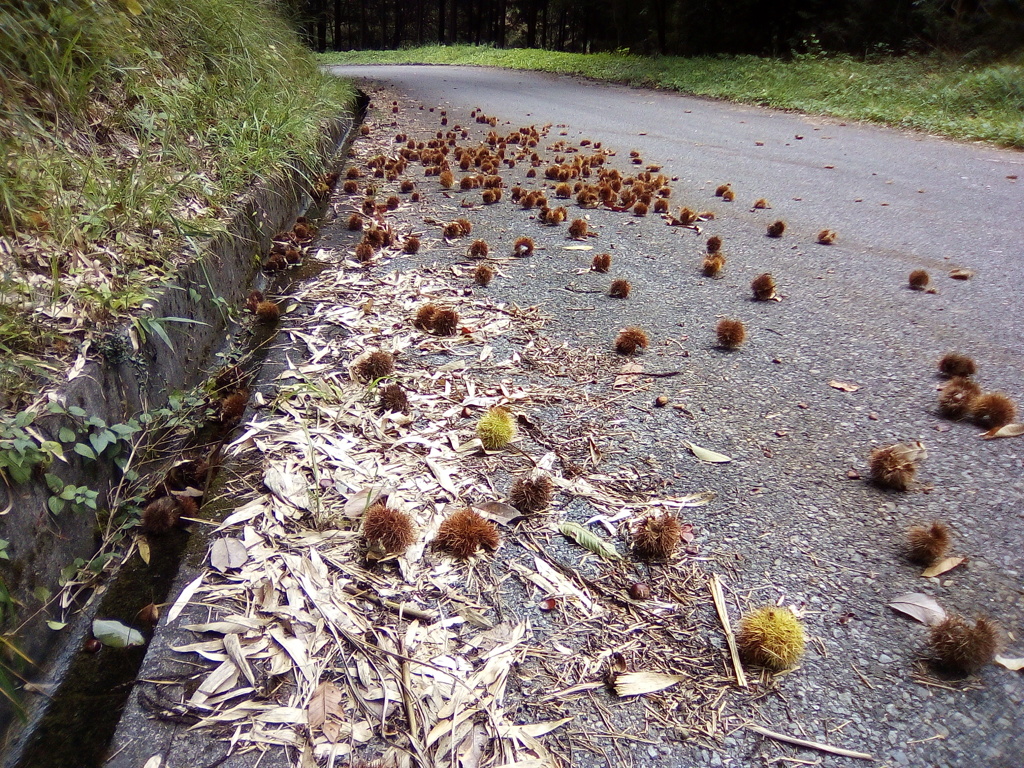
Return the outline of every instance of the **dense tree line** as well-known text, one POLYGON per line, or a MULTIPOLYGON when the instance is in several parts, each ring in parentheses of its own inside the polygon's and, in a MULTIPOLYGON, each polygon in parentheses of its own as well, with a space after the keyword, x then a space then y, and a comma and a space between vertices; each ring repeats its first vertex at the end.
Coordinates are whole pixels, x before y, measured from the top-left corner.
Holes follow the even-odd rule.
POLYGON ((436 43, 490 44, 500 47, 535 47, 574 52, 621 50, 647 54, 703 55, 720 53, 785 55, 793 51, 824 50, 862 54, 932 48, 957 51, 976 50, 1001 55, 1020 48, 1024 39, 1024 0, 284 0, 311 45, 319 50, 379 49, 436 43))

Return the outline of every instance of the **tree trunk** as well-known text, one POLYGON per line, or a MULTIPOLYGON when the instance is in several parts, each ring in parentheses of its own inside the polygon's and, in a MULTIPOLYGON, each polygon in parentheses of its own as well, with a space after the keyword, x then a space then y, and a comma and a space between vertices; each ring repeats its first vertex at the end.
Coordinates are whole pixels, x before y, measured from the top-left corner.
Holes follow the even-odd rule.
POLYGON ((405 16, 400 0, 396 0, 394 6, 394 35, 392 41, 392 48, 397 49, 401 47, 404 28, 405 16))
POLYGON ((332 50, 342 50, 342 0, 334 0, 333 17, 333 41, 332 50))
POLYGON ((661 55, 667 55, 667 10, 668 0, 654 0, 654 12, 656 29, 658 44, 658 50, 661 55))
POLYGON ((370 31, 367 24, 367 0, 359 0, 359 48, 365 50, 370 47, 370 42, 368 39, 370 36, 370 31))
POLYGON ((526 9, 527 36, 526 43, 528 48, 536 48, 536 37, 538 21, 538 7, 535 0, 530 0, 526 9))
POLYGON ((445 16, 447 0, 438 0, 438 43, 444 45, 446 41, 445 16))

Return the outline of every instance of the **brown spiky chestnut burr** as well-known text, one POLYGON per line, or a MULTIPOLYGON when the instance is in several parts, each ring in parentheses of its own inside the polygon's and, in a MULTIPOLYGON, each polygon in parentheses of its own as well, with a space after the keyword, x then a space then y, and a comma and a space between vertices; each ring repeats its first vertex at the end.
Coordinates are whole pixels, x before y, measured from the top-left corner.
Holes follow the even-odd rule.
POLYGON ((440 309, 433 315, 432 326, 434 333, 440 336, 450 336, 455 334, 458 328, 459 316, 455 310, 449 309, 440 309))
POLYGON ((494 276, 494 271, 490 266, 485 263, 481 263, 476 268, 473 275, 474 281, 477 284, 485 287, 490 284, 494 276))
POLYGON ((940 374, 946 377, 966 377, 973 376, 977 370, 976 362, 969 356, 955 352, 951 352, 944 355, 938 362, 938 367, 940 374))
POLYGON ((665 513, 658 515, 648 515, 640 521, 633 533, 633 550, 638 557, 645 559, 666 559, 673 554, 681 541, 682 533, 682 525, 678 517, 671 513, 665 513))
POLYGON ((364 538, 372 548, 378 548, 389 554, 399 554, 405 551, 415 540, 414 526, 409 515, 399 510, 381 503, 377 503, 371 506, 365 513, 362 531, 364 538))
POLYGON ((360 378, 367 381, 373 381, 390 375, 394 373, 394 358, 390 353, 378 350, 371 353, 359 361, 355 366, 355 371, 360 378))
POLYGON ((513 250, 513 254, 517 256, 529 256, 533 254, 535 247, 534 241, 528 237, 520 237, 515 242, 513 250))
POLYGON ((908 279, 908 285, 911 290, 916 290, 921 291, 926 290, 930 282, 930 276, 924 269, 918 269, 911 272, 908 279))
POLYGON ((625 299, 630 295, 631 289, 631 284, 626 279, 616 279, 611 284, 609 290, 609 296, 613 298, 618 298, 625 299))
POLYGON ((390 384, 380 388, 380 403, 382 408, 387 411, 406 413, 409 409, 409 404, 408 397, 404 389, 398 384, 390 384))
POLYGON ((877 448, 872 451, 869 461, 872 480, 879 486, 896 490, 906 491, 915 477, 919 462, 928 456, 922 443, 901 443, 877 448))
POLYGON ((927 526, 913 526, 907 532, 907 555, 911 562, 924 566, 930 566, 941 558, 949 548, 951 538, 949 528, 942 523, 936 521, 927 526))
POLYGON ((982 394, 973 399, 971 405, 971 415, 979 425, 992 430, 1013 422, 1016 417, 1017 411, 1016 403, 1003 392, 995 391, 982 394))
POLYGON ((953 377, 944 384, 938 395, 939 410, 943 416, 953 419, 961 419, 971 414, 974 402, 982 393, 981 387, 974 381, 966 377, 953 377))
POLYGON ((500 542, 500 535, 494 523, 485 519, 476 511, 468 507, 457 511, 444 520, 439 528, 435 543, 438 548, 459 559, 468 559, 481 549, 495 550, 500 542))
POLYGON ((984 617, 977 618, 973 625, 965 618, 951 613, 944 620, 932 627, 928 643, 933 663, 941 670, 960 676, 973 674, 992 661, 999 648, 1000 636, 998 624, 984 617))
POLYGON ((522 513, 536 512, 545 509, 550 503, 554 486, 550 478, 544 475, 534 478, 518 478, 513 484, 510 490, 510 504, 522 513))
POLYGON ((751 289, 755 300, 762 301, 768 301, 775 297, 776 291, 776 284, 773 276, 769 273, 763 273, 754 279, 751 284, 751 289))
POLYGON ((733 349, 738 347, 746 340, 746 330, 743 322, 737 319, 724 318, 719 321, 716 327, 716 333, 719 346, 728 349, 733 349))
POLYGON ((622 330, 618 335, 615 341, 614 347, 616 352, 625 355, 631 355, 635 354, 642 349, 646 349, 649 345, 649 341, 646 333, 641 329, 634 327, 629 327, 622 330))

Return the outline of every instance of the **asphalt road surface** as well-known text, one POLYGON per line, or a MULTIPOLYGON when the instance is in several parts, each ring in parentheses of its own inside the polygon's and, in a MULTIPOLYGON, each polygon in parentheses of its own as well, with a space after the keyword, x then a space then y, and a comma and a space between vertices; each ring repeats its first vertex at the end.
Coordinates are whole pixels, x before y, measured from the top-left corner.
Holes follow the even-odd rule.
MULTIPOLYGON (((717 489, 720 503, 696 518, 703 549, 739 562, 736 588, 761 600, 806 606, 817 653, 762 702, 757 721, 876 754, 885 765, 1024 765, 1024 677, 992 664, 967 682, 925 683, 918 677, 926 630, 885 607, 899 593, 928 592, 951 611, 989 614, 1003 625, 1006 655, 1024 657, 1024 437, 984 441, 977 426, 942 419, 935 406, 937 358, 953 349, 975 357, 982 386, 1024 401, 1024 180, 1024 154, 893 130, 550 75, 461 67, 333 67, 337 75, 385 84, 416 104, 447 108, 456 123, 477 108, 500 119, 499 130, 553 123, 547 140, 590 138, 618 151, 615 165, 627 173, 631 149, 674 179, 672 203, 717 213, 702 235, 620 213, 593 212, 598 247, 614 254, 617 275, 631 279, 635 294, 625 303, 564 290, 600 284, 594 275, 579 275, 542 253, 533 263, 530 281, 493 285, 494 296, 542 306, 553 318, 551 333, 573 343, 606 349, 617 326, 639 323, 656 339, 643 361, 648 370, 685 368, 686 376, 657 384, 685 410, 625 409, 624 425, 636 434, 629 454, 685 490, 717 489), (886 492, 859 480, 873 446, 920 439, 930 450, 917 487, 908 494, 886 492), (938 578, 925 579, 899 555, 906 526, 935 519, 947 521, 954 531, 954 552, 968 563, 938 578), (720 316, 742 317, 751 339, 739 352, 715 350, 714 326, 720 316), (698 271, 706 235, 722 235, 729 263, 722 280, 706 280, 698 271), (764 270, 775 274, 783 302, 754 303, 748 282, 764 270), (687 439, 735 457, 729 465, 700 465, 681 445, 687 439), (929 271, 936 293, 908 291, 907 274, 916 268, 929 271), (781 239, 765 238, 765 225, 779 217, 789 226, 781 239), (825 227, 840 233, 837 245, 818 246, 815 234, 825 227), (730 181, 737 201, 724 203, 712 191, 730 181), (947 277, 954 267, 973 271, 969 282, 947 277), (772 210, 753 210, 757 198, 768 198, 772 210), (841 391, 829 382, 852 383, 854 391, 841 391)), ((686 754, 693 765, 751 765, 748 737, 728 736, 719 753, 686 754)), ((511 205, 480 212, 473 226, 497 239, 523 226, 511 205)))

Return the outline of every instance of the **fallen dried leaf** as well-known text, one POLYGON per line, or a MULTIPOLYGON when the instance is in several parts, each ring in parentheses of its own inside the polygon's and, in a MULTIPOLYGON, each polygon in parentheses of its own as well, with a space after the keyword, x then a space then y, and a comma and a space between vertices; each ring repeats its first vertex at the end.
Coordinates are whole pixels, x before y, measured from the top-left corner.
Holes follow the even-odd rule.
POLYGON ((860 385, 830 379, 829 384, 830 387, 846 392, 857 392, 861 387, 860 385))
POLYGON ((501 502, 492 501, 473 506, 484 516, 493 521, 505 526, 509 525, 515 520, 524 516, 522 512, 510 505, 501 502))
POLYGON ((966 269, 955 269, 950 271, 949 275, 952 279, 961 280, 968 280, 972 278, 974 274, 973 271, 966 269))
POLYGON ((921 576, 927 578, 937 576, 947 572, 955 568, 965 562, 967 558, 961 557, 948 557, 922 571, 921 576))
POLYGON ((241 646, 239 635, 235 633, 229 633, 224 636, 223 641, 224 648, 229 658, 238 668, 246 678, 251 686, 255 686, 256 682, 256 677, 241 646))
POLYGON ((580 545, 594 553, 610 559, 622 559, 613 545, 577 523, 570 521, 564 521, 557 527, 562 534, 572 539, 580 545))
POLYGON ((619 675, 615 680, 615 686, 616 694, 620 697, 642 695, 657 692, 668 688, 686 679, 685 676, 650 672, 634 672, 619 675))
POLYGON ((1024 670, 1024 658, 1010 658, 997 654, 994 659, 996 663, 1012 671, 1019 671, 1024 670))
POLYGON ((988 431, 982 434, 982 439, 987 439, 1013 437, 1024 435, 1024 423, 1012 423, 988 431))
POLYGON ((145 641, 143 635, 137 630, 115 620, 109 620, 95 619, 92 624, 92 632, 94 637, 104 645, 114 648, 122 648, 143 645, 145 641))
POLYGON ((344 507, 343 514, 346 518, 361 518, 369 508, 386 490, 382 487, 369 487, 363 489, 348 499, 344 507))
POLYGON ((309 702, 308 709, 308 724, 311 731, 321 728, 327 720, 328 716, 342 717, 344 713, 342 706, 342 694, 339 688, 331 681, 325 681, 319 685, 309 702))
POLYGON ((945 610, 931 597, 922 593, 907 593, 895 599, 889 603, 889 607, 914 619, 928 626, 934 626, 946 618, 945 610))
POLYGON ((216 540, 213 544, 210 551, 210 564, 220 572, 239 568, 248 561, 248 553, 244 544, 241 540, 234 538, 222 538, 216 540))
POLYGON ((731 457, 702 447, 687 441, 684 443, 687 447, 699 460, 710 463, 727 463, 732 461, 731 457))
POLYGON ((299 509, 308 511, 310 502, 306 480, 302 475, 294 472, 288 472, 273 464, 265 470, 264 477, 264 485, 276 496, 282 501, 299 509))
POLYGON ((165 624, 171 624, 178 616, 201 585, 205 574, 201 574, 186 586, 168 612, 165 624))

